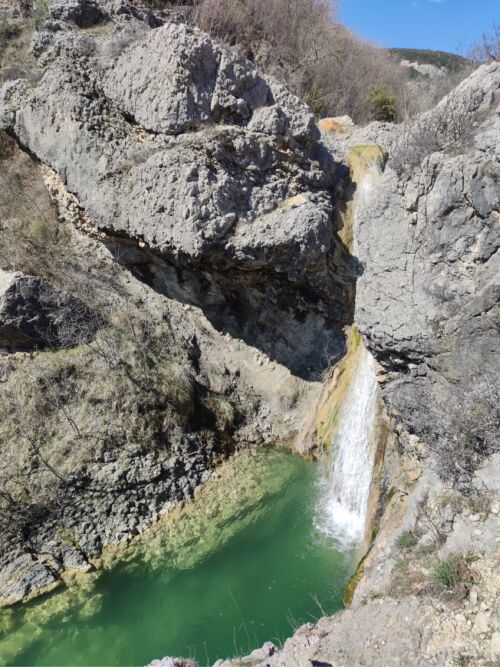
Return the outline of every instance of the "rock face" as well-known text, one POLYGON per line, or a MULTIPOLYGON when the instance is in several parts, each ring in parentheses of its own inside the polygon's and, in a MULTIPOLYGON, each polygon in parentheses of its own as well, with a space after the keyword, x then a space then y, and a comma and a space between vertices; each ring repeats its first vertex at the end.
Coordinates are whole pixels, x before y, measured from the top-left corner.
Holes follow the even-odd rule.
POLYGON ((82 342, 87 342, 92 339, 99 323, 97 315, 79 299, 54 288, 43 280, 17 272, 8 272, 0 270, 0 346, 12 350, 25 350, 37 348, 69 346, 82 342))
MULTIPOLYGON (((385 402, 406 431, 404 444, 449 434, 449 405, 467 393, 471 379, 497 375, 499 370, 498 245, 500 158, 499 65, 483 66, 451 96, 466 109, 456 119, 472 141, 429 153, 413 173, 396 168, 400 128, 384 122, 357 129, 338 118, 323 124, 323 142, 309 109, 277 82, 263 78, 251 63, 192 28, 167 21, 167 12, 151 12, 128 0, 53 0, 31 47, 42 76, 7 81, 0 93, 0 125, 21 147, 41 161, 56 193, 70 200, 75 220, 85 219, 85 231, 109 250, 122 267, 100 257, 99 271, 120 274, 124 309, 132 302, 162 330, 161 350, 172 350, 171 358, 140 355, 150 381, 151 365, 170 375, 173 394, 188 395, 173 415, 187 418, 159 424, 152 435, 142 414, 166 414, 166 403, 133 401, 130 410, 123 406, 115 378, 129 378, 137 330, 120 365, 79 358, 87 377, 75 361, 58 360, 52 376, 69 391, 47 407, 47 435, 42 458, 38 441, 21 433, 17 442, 4 422, 0 474, 9 483, 11 467, 29 478, 31 498, 5 496, 9 511, 0 516, 0 605, 20 601, 60 585, 65 569, 87 570, 104 545, 126 543, 171 505, 188 499, 235 444, 291 441, 319 390, 318 377, 344 351, 344 326, 355 321, 369 348, 386 370, 381 380, 385 402), (336 232, 343 202, 336 202, 335 183, 346 174, 345 143, 378 143, 389 151, 371 150, 367 180, 361 177, 355 197, 354 260, 336 232), (131 444, 107 416, 112 412, 142 417, 131 444), (99 367, 109 382, 94 383, 99 367), (354 314, 354 282, 360 274, 354 314), (61 537, 61 525, 70 535, 71 543, 61 537), (47 492, 51 504, 37 505, 47 492), (91 443, 84 459, 83 439, 91 443)), ((391 599, 371 585, 388 582, 396 558, 394 527, 381 526, 383 536, 365 562, 364 601, 355 593, 355 609, 300 629, 280 650, 268 644, 243 660, 223 661, 221 665, 431 664, 448 664, 456 657, 465 628, 456 614, 454 642, 441 649, 443 628, 434 604, 423 598, 391 599)), ((0 273, 0 344, 18 349, 69 344, 82 339, 69 336, 76 319, 96 320, 85 304, 33 276, 0 273)), ((485 511, 480 530, 474 527, 476 513, 455 510, 449 505, 438 519, 440 558, 467 537, 467 544, 492 558, 498 510, 485 511)), ((408 455, 407 476, 390 485, 397 517, 432 540, 418 520, 417 504, 431 494, 438 515, 445 502, 431 482, 419 496, 407 490, 422 476, 421 464, 408 455)), ((497 653, 499 628, 471 609, 466 624, 497 653)), ((485 466, 474 490, 496 493, 497 467, 485 466)), ((133 398, 165 393, 131 378, 122 393, 133 398)), ((411 575, 427 576, 433 564, 415 557, 411 575)), ((24 377, 15 366, 9 373, 2 398, 24 377)), ((33 419, 35 435, 43 434, 38 419, 33 419)), ((124 422, 126 437, 135 422, 124 422)), ((488 583, 489 562, 481 580, 488 583)), ((495 588, 486 606, 493 607, 495 588)))
POLYGON ((206 444, 193 436, 184 438, 175 451, 165 454, 120 455, 104 454, 101 460, 88 465, 83 476, 80 471, 67 481, 60 494, 58 509, 46 513, 45 522, 36 531, 33 526, 29 543, 20 543, 15 517, 6 529, 2 524, 2 548, 0 552, 0 608, 39 595, 63 584, 62 575, 69 570, 87 571, 92 569, 87 559, 100 555, 103 545, 123 544, 150 526, 152 516, 156 516, 170 504, 190 498, 198 485, 210 477, 211 458, 215 455, 206 444), (79 546, 76 548, 60 537, 62 524, 66 533, 72 535, 79 546))
POLYGON ((251 63, 218 45, 196 29, 168 23, 155 29, 126 2, 93 3, 79 1, 50 3, 51 18, 33 39, 32 50, 45 74, 35 89, 20 80, 7 83, 1 92, 0 113, 2 126, 60 176, 69 191, 75 193, 100 230, 111 236, 132 239, 148 252, 134 258, 133 267, 141 267, 154 287, 170 295, 183 289, 183 298, 201 306, 216 327, 254 344, 301 376, 316 376, 343 348, 342 326, 352 317, 349 292, 353 279, 348 253, 334 232, 332 187, 336 164, 318 141, 319 134, 309 109, 277 82, 263 79, 251 63), (106 28, 95 33, 78 31, 74 24, 102 21, 107 19, 106 28), (175 268, 175 278, 161 279, 158 260, 175 268), (282 323, 280 338, 273 335, 277 320, 282 323), (187 295, 186 282, 196 294, 187 295), (314 353, 306 348, 315 340, 314 353))
POLYGON ((387 371, 383 391, 385 399, 409 430, 425 440, 438 431, 446 432, 452 395, 466 396, 477 376, 498 376, 500 369, 499 305, 500 287, 499 227, 500 219, 500 105, 500 65, 482 66, 441 104, 435 113, 444 113, 444 109, 467 107, 466 112, 473 127, 472 146, 457 146, 452 154, 442 152, 430 154, 412 174, 399 174, 390 164, 371 184, 360 199, 357 215, 356 249, 364 271, 357 285, 355 320, 370 349, 387 371))

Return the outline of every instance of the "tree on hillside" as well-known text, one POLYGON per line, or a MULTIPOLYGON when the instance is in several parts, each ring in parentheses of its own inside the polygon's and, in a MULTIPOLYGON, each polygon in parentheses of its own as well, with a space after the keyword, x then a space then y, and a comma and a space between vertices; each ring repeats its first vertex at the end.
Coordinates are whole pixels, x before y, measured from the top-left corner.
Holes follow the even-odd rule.
POLYGON ((396 118, 396 109, 395 96, 388 93, 384 87, 379 85, 374 85, 368 92, 367 97, 372 119, 381 121, 394 122, 396 118))

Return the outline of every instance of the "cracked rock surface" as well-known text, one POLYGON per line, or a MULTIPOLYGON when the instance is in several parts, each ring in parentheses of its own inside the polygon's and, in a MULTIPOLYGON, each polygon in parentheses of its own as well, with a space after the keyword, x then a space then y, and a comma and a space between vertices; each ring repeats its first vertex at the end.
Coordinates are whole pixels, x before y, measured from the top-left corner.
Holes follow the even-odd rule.
POLYGON ((500 256, 499 252, 500 200, 500 105, 500 66, 494 63, 481 67, 449 95, 460 103, 475 102, 468 111, 474 122, 472 146, 461 146, 451 153, 440 152, 429 155, 417 170, 401 175, 389 165, 373 181, 359 203, 356 226, 357 250, 364 271, 357 284, 355 320, 370 349, 385 368, 384 397, 410 430, 424 439, 431 433, 446 429, 447 404, 452 393, 467 395, 471 375, 484 374, 498 375, 500 371, 500 256))
POLYGON ((99 230, 114 238, 131 239, 151 254, 132 263, 146 265, 152 286, 169 294, 177 288, 151 276, 158 261, 165 262, 182 273, 181 283, 205 283, 195 288, 212 294, 198 301, 217 328, 250 341, 303 377, 318 375, 343 348, 342 326, 353 317, 347 294, 354 279, 348 251, 336 235, 333 222, 334 194, 338 165, 319 140, 319 133, 309 108, 276 81, 262 77, 251 62, 217 44, 200 31, 181 24, 163 23, 162 16, 138 12, 134 5, 124 2, 54 2, 49 5, 50 17, 33 37, 32 48, 43 76, 36 85, 22 80, 6 82, 0 95, 0 125, 61 178, 67 190, 75 194, 99 230), (294 331, 283 333, 284 345, 275 339, 270 310, 277 311, 294 331), (313 359, 298 341, 321 337, 313 359))

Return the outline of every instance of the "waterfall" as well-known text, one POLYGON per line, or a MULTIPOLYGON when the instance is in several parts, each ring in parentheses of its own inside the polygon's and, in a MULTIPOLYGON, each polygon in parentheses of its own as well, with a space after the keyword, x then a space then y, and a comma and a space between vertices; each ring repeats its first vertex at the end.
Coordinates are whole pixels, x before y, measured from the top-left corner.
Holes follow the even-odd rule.
POLYGON ((316 524, 318 529, 342 543, 350 544, 359 542, 363 536, 373 468, 375 450, 374 433, 376 410, 377 382, 375 376, 373 358, 362 346, 356 354, 356 361, 351 382, 339 412, 337 425, 326 467, 321 480, 321 499, 318 508, 316 524))
POLYGON ((369 206, 370 200, 376 189, 376 183, 380 176, 379 170, 377 165, 369 165, 364 173, 358 176, 358 180, 356 190, 354 206, 353 227, 353 239, 351 252, 353 256, 358 256, 358 233, 357 233, 359 209, 369 206))

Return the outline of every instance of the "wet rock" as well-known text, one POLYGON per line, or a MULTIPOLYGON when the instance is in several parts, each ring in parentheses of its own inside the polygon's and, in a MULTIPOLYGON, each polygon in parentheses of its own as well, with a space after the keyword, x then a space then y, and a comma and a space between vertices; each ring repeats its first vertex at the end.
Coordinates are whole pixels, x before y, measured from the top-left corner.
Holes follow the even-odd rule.
POLYGON ((9 605, 30 597, 43 591, 50 591, 61 583, 56 571, 40 562, 31 553, 24 553, 15 558, 7 565, 0 569, 0 606, 9 605))

